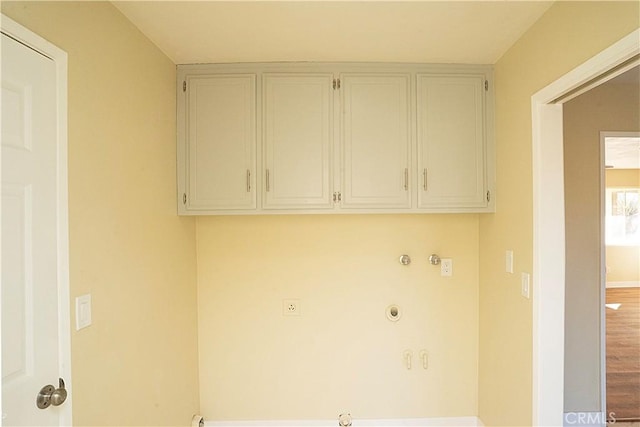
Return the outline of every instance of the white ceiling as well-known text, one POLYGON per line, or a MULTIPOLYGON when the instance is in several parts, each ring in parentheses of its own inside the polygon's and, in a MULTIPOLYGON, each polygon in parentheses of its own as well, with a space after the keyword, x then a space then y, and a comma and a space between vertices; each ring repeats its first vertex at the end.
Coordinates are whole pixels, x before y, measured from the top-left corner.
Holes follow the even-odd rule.
POLYGON ((605 162, 608 167, 619 169, 640 169, 640 136, 634 137, 605 137, 605 162))
POLYGON ((493 64, 552 5, 550 1, 512 1, 225 1, 118 1, 112 3, 166 54, 177 64, 225 62, 315 61, 365 61, 493 64))

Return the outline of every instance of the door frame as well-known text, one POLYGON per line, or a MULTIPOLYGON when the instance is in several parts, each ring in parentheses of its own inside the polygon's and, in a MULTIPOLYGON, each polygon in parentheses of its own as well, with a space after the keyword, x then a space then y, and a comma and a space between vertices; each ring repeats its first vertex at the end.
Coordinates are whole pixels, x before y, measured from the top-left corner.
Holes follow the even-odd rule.
MULTIPOLYGON (((1 13, 0 18, 1 32, 39 53, 54 61, 56 72, 56 103, 57 187, 57 222, 56 226, 57 244, 58 324, 59 350, 59 373, 65 380, 65 384, 69 394, 65 404, 60 406, 60 425, 72 426, 72 401, 71 352, 71 324, 69 274, 68 177, 67 148, 68 141, 67 124, 67 109, 68 103, 67 84, 68 57, 66 52, 1 13)), ((0 414, 2 410, 0 397, 0 414)))
MULTIPOLYGON (((533 425, 564 425, 564 331, 565 277, 564 175, 563 152, 563 110, 562 103, 622 73, 618 68, 640 54, 640 30, 639 28, 536 93, 531 97, 532 119, 533 215, 533 314, 532 419, 533 425)), ((603 416, 606 410, 603 394, 601 402, 603 416)), ((601 319, 601 330, 605 320, 601 319)))

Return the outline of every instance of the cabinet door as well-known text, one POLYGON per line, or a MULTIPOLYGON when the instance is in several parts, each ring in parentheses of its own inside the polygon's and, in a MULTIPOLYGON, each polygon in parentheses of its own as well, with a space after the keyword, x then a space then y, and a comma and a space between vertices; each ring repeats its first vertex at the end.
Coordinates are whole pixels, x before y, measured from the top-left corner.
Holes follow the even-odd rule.
POLYGON ((410 78, 408 74, 341 74, 341 83, 342 109, 343 114, 342 131, 343 178, 342 208, 408 208, 412 205, 409 189, 410 173, 409 166, 411 140, 410 123, 410 78))
POLYGON ((486 198, 485 172, 484 75, 463 75, 449 76, 417 75, 418 94, 417 103, 418 125, 418 164, 421 181, 418 207, 423 208, 452 208, 483 207, 487 205, 486 198))
POLYGON ((332 192, 331 158, 333 135, 333 107, 332 74, 288 74, 268 73, 263 76, 263 148, 264 164, 263 209, 328 209, 333 207, 332 192))
POLYGON ((256 208, 255 175, 256 124, 255 81, 255 75, 217 75, 215 76, 193 76, 187 79, 187 166, 188 185, 187 192, 187 210, 242 210, 256 208))

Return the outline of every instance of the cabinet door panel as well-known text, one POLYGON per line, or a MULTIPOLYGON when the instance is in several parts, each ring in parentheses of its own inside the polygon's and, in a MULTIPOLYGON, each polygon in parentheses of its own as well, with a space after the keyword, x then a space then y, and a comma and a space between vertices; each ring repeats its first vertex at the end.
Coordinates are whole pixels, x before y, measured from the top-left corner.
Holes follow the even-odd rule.
POLYGON ((252 209, 256 208, 255 175, 255 148, 256 144, 255 103, 255 75, 217 75, 219 76, 192 77, 188 79, 188 178, 188 209, 252 209))
POLYGON ((371 75, 341 74, 343 121, 342 136, 343 164, 343 189, 342 206, 346 208, 409 208, 411 201, 409 190, 409 163, 411 136, 410 127, 410 80, 409 75, 383 74, 371 75))
POLYGON ((333 97, 332 86, 333 76, 329 74, 271 74, 263 75, 263 110, 264 166, 263 207, 267 209, 305 209, 332 208, 332 194, 331 155, 333 139, 333 97))
POLYGON ((418 94, 417 103, 418 125, 418 159, 420 179, 419 207, 486 207, 485 183, 484 134, 484 75, 434 76, 418 75, 418 94))

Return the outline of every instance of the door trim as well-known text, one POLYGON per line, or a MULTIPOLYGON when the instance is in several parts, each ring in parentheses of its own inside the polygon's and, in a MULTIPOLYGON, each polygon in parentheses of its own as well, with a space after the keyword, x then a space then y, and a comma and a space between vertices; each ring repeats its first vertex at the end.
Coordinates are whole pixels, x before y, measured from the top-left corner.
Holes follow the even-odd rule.
POLYGON ((612 45, 533 95, 531 99, 532 115, 533 193, 533 314, 532 419, 533 425, 562 425, 564 400, 564 316, 565 264, 564 189, 563 140, 562 129, 563 109, 561 104, 571 97, 561 98, 571 93, 575 93, 587 85, 602 84, 606 79, 599 78, 640 54, 640 28, 612 45))
MULTIPOLYGON (((56 75, 57 169, 57 250, 58 260, 57 264, 58 302, 59 367, 60 376, 64 378, 69 394, 68 398, 64 405, 60 405, 60 425, 72 426, 72 404, 71 349, 71 324, 69 276, 68 177, 67 150, 68 139, 67 126, 67 80, 68 58, 67 53, 38 35, 2 14, 0 18, 0 28, 3 33, 30 48, 46 56, 54 61, 56 69, 56 75)), ((58 378, 53 378, 54 384, 58 378)), ((2 411, 0 398, 0 412, 2 411)))

